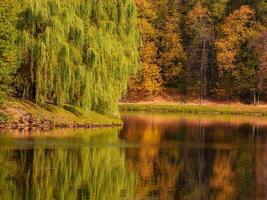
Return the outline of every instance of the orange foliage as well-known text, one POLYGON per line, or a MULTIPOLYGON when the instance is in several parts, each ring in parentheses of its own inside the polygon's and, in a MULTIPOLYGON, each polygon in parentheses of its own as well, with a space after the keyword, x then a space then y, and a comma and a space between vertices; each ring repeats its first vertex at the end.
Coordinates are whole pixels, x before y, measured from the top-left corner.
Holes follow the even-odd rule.
POLYGON ((248 6, 240 6, 242 7, 238 10, 234 11, 229 17, 227 17, 223 25, 221 26, 220 30, 222 34, 222 37, 216 42, 217 54, 218 67, 219 71, 223 72, 225 70, 230 71, 228 70, 233 70, 236 66, 236 61, 238 53, 239 53, 241 42, 245 40, 248 34, 248 32, 252 25, 248 25, 248 24, 255 14, 254 10, 248 6))
POLYGON ((156 63, 156 55, 158 50, 155 42, 156 34, 156 30, 153 26, 153 21, 156 17, 155 9, 152 1, 148 0, 140 1, 141 0, 136 0, 136 4, 138 8, 139 14, 139 24, 141 36, 143 44, 142 48, 140 50, 140 56, 142 64, 142 68, 136 76, 132 77, 129 83, 130 90, 135 93, 141 94, 147 96, 152 96, 159 92, 160 92, 162 83, 162 77, 161 79, 160 69, 156 63))

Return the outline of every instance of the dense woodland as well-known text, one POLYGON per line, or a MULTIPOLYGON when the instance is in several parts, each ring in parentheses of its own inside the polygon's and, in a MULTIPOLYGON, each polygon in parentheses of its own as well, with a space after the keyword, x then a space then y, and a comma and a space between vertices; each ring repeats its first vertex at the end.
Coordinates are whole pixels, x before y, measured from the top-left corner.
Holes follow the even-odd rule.
POLYGON ((249 103, 256 103, 261 99, 266 98, 267 72, 267 0, 261 0, 156 0, 136 0, 136 4, 138 8, 139 25, 141 36, 143 42, 140 51, 141 60, 143 64, 143 68, 139 74, 131 79, 130 86, 132 93, 150 96, 155 94, 166 88, 175 88, 180 92, 182 101, 187 101, 190 97, 202 99, 207 98, 215 98, 225 100, 239 100, 249 103))
POLYGON ((69 104, 104 113, 118 115, 116 103, 123 94, 128 90, 141 96, 152 96, 160 92, 165 88, 176 88, 180 93, 184 102, 190 97, 195 97, 200 99, 211 98, 230 100, 238 100, 256 104, 259 100, 267 98, 267 0, 155 0, 82 0, 1 0, 0 5, 0 84, 1 98, 7 94, 31 100, 41 105, 50 102, 58 105, 69 104))

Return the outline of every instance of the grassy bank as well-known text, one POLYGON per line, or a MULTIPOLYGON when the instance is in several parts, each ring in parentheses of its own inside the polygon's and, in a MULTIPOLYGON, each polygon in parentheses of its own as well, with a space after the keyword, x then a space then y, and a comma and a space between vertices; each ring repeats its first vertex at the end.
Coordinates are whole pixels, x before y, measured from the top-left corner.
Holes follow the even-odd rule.
POLYGON ((192 105, 170 104, 166 104, 168 103, 160 104, 138 104, 131 103, 129 104, 120 104, 119 107, 121 111, 136 111, 157 112, 163 112, 184 113, 206 114, 212 114, 233 115, 252 115, 267 116, 267 107, 265 106, 261 106, 237 105, 227 105, 223 104, 219 105, 192 105))
POLYGON ((86 124, 110 125, 115 124, 121 124, 121 120, 114 118, 110 116, 104 115, 94 112, 81 109, 81 108, 68 105, 61 107, 51 104, 47 104, 43 107, 37 105, 29 101, 12 98, 9 98, 4 101, 3 105, 1 105, 0 110, 0 122, 6 121, 7 122, 19 122, 23 116, 27 115, 31 115, 37 121, 47 120, 58 126, 63 125, 86 124))

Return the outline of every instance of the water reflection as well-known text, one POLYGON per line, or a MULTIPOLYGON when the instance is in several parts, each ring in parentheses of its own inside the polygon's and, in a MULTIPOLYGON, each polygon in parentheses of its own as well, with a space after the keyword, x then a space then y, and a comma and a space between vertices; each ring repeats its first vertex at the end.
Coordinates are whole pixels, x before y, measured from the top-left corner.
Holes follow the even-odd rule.
POLYGON ((44 132, 40 131, 30 132, 25 131, 7 132, 2 131, 0 135, 0 199, 60 200, 65 199, 114 200, 155 200, 252 200, 256 199, 263 200, 267 199, 267 122, 266 118, 250 117, 245 118, 224 116, 217 117, 211 116, 203 116, 164 114, 128 113, 123 115, 125 126, 121 129, 71 130, 55 130, 51 132, 44 132))
POLYGON ((136 191, 136 199, 182 199, 186 200, 197 199, 227 200, 236 199, 266 199, 267 181, 267 147, 265 146, 267 142, 267 127, 263 118, 253 121, 242 119, 235 117, 217 118, 206 116, 183 116, 162 114, 158 115, 142 114, 124 114, 125 125, 119 136, 128 142, 138 144, 138 148, 126 149, 127 162, 130 169, 134 169, 140 178, 136 191))
POLYGON ((58 141, 57 145, 51 145, 48 135, 43 135, 36 138, 27 136, 23 137, 15 133, 10 135, 5 135, 1 137, 1 141, 5 140, 10 142, 0 149, 0 199, 25 199, 40 200, 63 199, 88 199, 92 200, 101 199, 126 199, 133 200, 134 192, 136 181, 135 173, 129 171, 125 165, 125 153, 119 148, 112 148, 110 145, 118 141, 117 130, 109 131, 97 130, 98 134, 83 130, 83 132, 65 134, 58 131, 58 138, 52 138, 58 141), (29 146, 18 148, 14 145, 14 140, 21 142, 28 142, 29 146), (101 148, 94 146, 96 139, 104 144, 101 148), (75 146, 79 140, 81 146, 75 146), (44 140, 48 143, 37 143, 44 140), (33 144, 31 140, 36 140, 33 144))

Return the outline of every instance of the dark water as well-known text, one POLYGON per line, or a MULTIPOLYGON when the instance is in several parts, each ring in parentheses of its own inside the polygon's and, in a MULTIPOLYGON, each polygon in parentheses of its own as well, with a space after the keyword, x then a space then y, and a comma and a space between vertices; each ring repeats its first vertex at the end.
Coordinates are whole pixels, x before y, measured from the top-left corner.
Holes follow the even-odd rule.
POLYGON ((169 200, 177 199, 186 200, 252 200, 256 199, 263 200, 267 199, 267 119, 252 117, 228 117, 180 115, 166 114, 129 113, 122 116, 125 124, 122 130, 116 129, 74 130, 56 130, 52 132, 2 132, 0 138, 0 200, 27 199, 33 200, 72 199, 109 200, 123 199, 136 200, 152 200, 156 199, 169 200))

